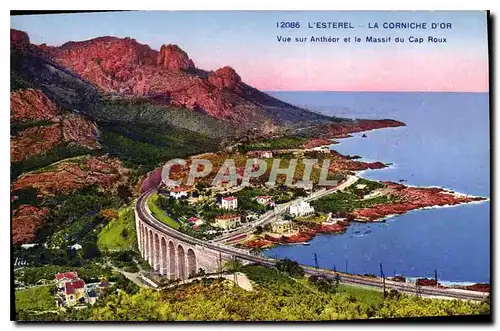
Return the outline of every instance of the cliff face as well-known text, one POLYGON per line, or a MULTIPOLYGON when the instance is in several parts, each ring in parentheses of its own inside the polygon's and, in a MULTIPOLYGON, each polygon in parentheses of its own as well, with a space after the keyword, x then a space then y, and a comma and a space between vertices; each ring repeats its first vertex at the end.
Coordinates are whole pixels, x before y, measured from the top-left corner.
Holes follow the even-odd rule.
POLYGON ((11 139, 11 162, 19 162, 30 158, 37 155, 45 154, 61 144, 69 144, 90 149, 96 149, 100 147, 98 140, 98 129, 94 123, 78 114, 65 113, 42 92, 42 91, 30 88, 11 92, 11 124, 20 126, 21 130, 18 132, 12 132, 11 139))
POLYGON ((241 82, 241 78, 236 72, 233 68, 227 66, 222 68, 218 69, 214 72, 210 72, 208 77, 208 81, 213 85, 219 88, 227 88, 233 91, 237 85, 241 82))
POLYGON ((160 52, 157 57, 157 65, 168 70, 175 71, 180 71, 186 69, 195 68, 194 62, 188 57, 187 53, 182 50, 179 46, 170 44, 168 45, 162 45, 160 52))
POLYGON ((11 116, 10 114, 11 121, 26 122, 47 120, 52 122, 59 114, 56 105, 41 91, 30 88, 28 89, 15 91, 11 93, 10 97, 11 109, 11 116))
POLYGON ((126 182, 129 170, 123 167, 119 159, 106 156, 92 157, 94 156, 83 156, 78 158, 65 160, 58 163, 46 169, 42 169, 36 172, 23 175, 16 180, 12 186, 12 190, 18 190, 27 187, 32 187, 36 188, 41 196, 48 195, 55 195, 68 194, 91 185, 96 185, 103 190, 113 190, 118 184, 126 182))
MULTIPOLYGON (((130 172, 128 169, 124 168, 119 160, 115 158, 104 156, 96 157, 85 156, 74 159, 71 159, 62 161, 45 169, 41 169, 36 172, 28 173, 20 177, 13 183, 11 188, 13 193, 12 202, 17 200, 16 192, 23 189, 32 188, 37 189, 39 199, 46 197, 69 194, 76 191, 90 186, 95 185, 102 191, 116 191, 118 185, 126 183, 130 172)), ((21 204, 14 209, 12 213, 12 232, 14 244, 20 244, 34 240, 37 227, 43 224, 50 210, 45 207, 39 207, 26 204, 21 204)))
POLYGON ((26 32, 13 29, 12 28, 10 32, 11 46, 11 50, 20 51, 18 52, 23 52, 27 51, 30 47, 30 40, 28 35, 26 32))
POLYGON ((254 89, 243 83, 241 78, 233 68, 225 67, 209 72, 196 68, 193 60, 177 45, 166 44, 161 47, 159 52, 130 38, 101 37, 95 39, 79 42, 68 42, 59 47, 37 46, 38 50, 59 64, 71 70, 96 86, 105 93, 138 96, 154 97, 163 96, 165 105, 171 105, 204 112, 216 118, 231 121, 242 127, 257 128, 267 120, 271 119, 277 123, 292 122, 296 123, 305 120, 326 120, 326 116, 315 114, 285 103, 254 89))

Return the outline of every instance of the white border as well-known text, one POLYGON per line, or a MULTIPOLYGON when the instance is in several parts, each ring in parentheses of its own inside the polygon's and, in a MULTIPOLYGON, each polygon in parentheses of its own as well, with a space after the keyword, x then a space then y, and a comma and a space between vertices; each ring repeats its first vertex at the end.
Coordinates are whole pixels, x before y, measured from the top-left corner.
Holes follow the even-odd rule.
MULTIPOLYGON (((319 0, 273 2, 268 0, 238 1, 223 1, 219 0, 201 1, 153 1, 145 0, 137 1, 121 0, 105 1, 87 0, 82 2, 56 1, 45 1, 25 0, 14 2, 2 1, 2 45, 8 45, 7 34, 7 29, 10 25, 9 10, 48 9, 89 10, 105 9, 180 10, 198 10, 202 9, 215 10, 320 10, 427 10, 483 10, 488 9, 500 16, 499 1, 490 0, 458 1, 441 1, 431 0, 409 1, 386 0, 370 1, 317 1, 319 0)), ((10 149, 8 134, 10 130, 9 119, 10 100, 7 93, 10 83, 5 70, 1 83, 3 94, 0 127, 1 138, 0 145, 3 158, 1 169, 3 174, 1 188, 1 197, 3 236, 2 258, 1 265, 4 272, 0 274, 4 292, 2 310, 2 327, 9 330, 16 327, 14 323, 8 322, 10 318, 10 293, 8 289, 10 285, 10 274, 8 266, 10 262, 10 228, 9 216, 10 205, 6 202, 10 200, 10 164, 8 164, 10 149)), ((161 327, 166 327, 170 330, 200 328, 233 328, 238 326, 232 324, 216 325, 185 325, 169 324, 161 327)), ((361 327, 380 328, 389 326, 384 324, 367 325, 350 324, 346 325, 332 324, 323 324, 322 327, 331 328, 349 329, 361 327)), ((135 329, 138 325, 117 325, 101 324, 93 327, 106 328, 135 329)), ((1 56, 1 61, 5 68, 10 59, 8 47, 2 47, 1 56)), ((245 327, 268 329, 275 327, 288 327, 292 325, 246 325, 245 327)), ((23 330, 35 330, 45 325, 24 325, 23 330)), ((310 325, 301 325, 293 326, 302 329, 316 328, 318 324, 310 325)), ((497 32, 494 37, 497 48, 495 61, 498 57, 499 38, 497 32)), ((418 325, 417 328, 437 329, 441 326, 418 325)), ((63 329, 73 329, 75 325, 65 325, 57 326, 63 329)), ((500 227, 496 225, 494 234, 497 239, 500 227)), ((497 293, 498 282, 495 276, 494 283, 494 288, 497 293)), ((495 311, 493 316, 498 317, 498 309, 495 301, 495 311)), ((499 146, 499 134, 495 139, 495 146, 499 146)), ((498 127, 498 114, 495 122, 493 127, 498 127)), ((498 86, 493 84, 494 92, 498 92, 498 86)), ((151 325, 142 325, 140 327, 155 328, 151 325)), ((454 329, 468 326, 453 325, 454 329)), ((495 169, 497 173, 500 167, 497 163, 495 169)), ((87 327, 92 326, 88 324, 76 327, 87 327)), ((52 329, 53 323, 45 326, 52 329)), ((495 198, 493 204, 497 207, 495 198)))

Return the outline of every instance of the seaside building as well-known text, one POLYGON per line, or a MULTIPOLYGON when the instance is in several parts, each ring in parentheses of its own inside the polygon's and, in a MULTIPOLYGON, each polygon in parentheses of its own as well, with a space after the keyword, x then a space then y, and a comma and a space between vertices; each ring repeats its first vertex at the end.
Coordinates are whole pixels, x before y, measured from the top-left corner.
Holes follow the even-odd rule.
POLYGON ((297 204, 291 205, 289 209, 289 213, 293 216, 298 217, 306 216, 314 213, 315 211, 313 207, 308 203, 310 202, 302 201, 301 202, 297 204))
POLYGON ((290 233, 294 232, 296 228, 293 222, 289 220, 287 220, 280 219, 272 223, 272 232, 274 233, 283 234, 290 233))
POLYGON ((235 227, 240 225, 241 223, 241 216, 236 214, 227 214, 223 215, 220 215, 215 217, 215 226, 227 230, 235 227))
POLYGON ((225 209, 229 210, 233 210, 237 209, 238 204, 238 200, 237 197, 231 196, 227 197, 222 198, 221 205, 222 208, 225 209))

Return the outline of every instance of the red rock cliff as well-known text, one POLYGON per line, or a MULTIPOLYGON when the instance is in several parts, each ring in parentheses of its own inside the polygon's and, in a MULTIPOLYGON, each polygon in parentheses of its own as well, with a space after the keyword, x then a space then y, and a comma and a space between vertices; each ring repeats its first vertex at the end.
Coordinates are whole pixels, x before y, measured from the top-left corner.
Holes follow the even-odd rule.
POLYGON ((210 72, 208 79, 211 84, 219 88, 223 88, 234 89, 237 84, 241 82, 241 78, 234 69, 228 66, 218 69, 214 72, 210 72))
POLYGON ((13 50, 22 51, 26 51, 30 46, 30 40, 28 35, 26 32, 13 29, 10 30, 11 45, 11 49, 13 50))
POLYGON ((162 45, 160 52, 157 57, 157 65, 169 70, 175 71, 179 71, 183 69, 194 68, 195 66, 193 61, 188 57, 187 53, 182 50, 178 45, 168 44, 170 45, 162 45))

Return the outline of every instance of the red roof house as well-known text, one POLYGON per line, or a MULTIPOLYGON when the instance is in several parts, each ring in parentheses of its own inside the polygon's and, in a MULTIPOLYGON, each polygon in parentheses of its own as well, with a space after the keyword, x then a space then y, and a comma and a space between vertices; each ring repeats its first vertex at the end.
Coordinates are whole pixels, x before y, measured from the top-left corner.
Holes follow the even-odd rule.
POLYGON ((77 281, 67 282, 65 284, 65 291, 67 295, 74 294, 76 289, 81 289, 85 288, 85 282, 82 280, 75 280, 77 281))
POLYGON ((73 280, 78 279, 78 275, 77 272, 62 272, 64 273, 60 273, 56 274, 56 280, 59 281, 66 278, 67 279, 71 279, 73 280))

